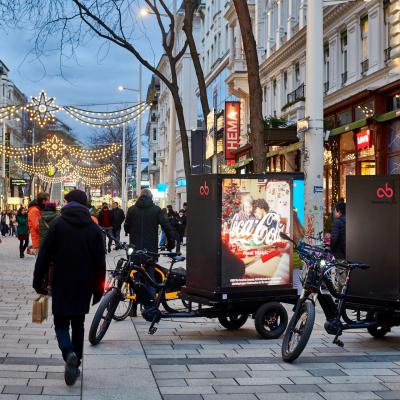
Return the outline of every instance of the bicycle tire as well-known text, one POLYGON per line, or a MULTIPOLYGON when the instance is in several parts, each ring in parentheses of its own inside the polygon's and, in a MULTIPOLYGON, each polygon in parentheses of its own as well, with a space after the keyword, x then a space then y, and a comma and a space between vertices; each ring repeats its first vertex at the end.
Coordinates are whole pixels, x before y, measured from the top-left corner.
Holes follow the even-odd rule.
POLYGON ((241 328, 246 322, 248 318, 248 315, 229 315, 227 316, 221 316, 217 318, 219 322, 225 329, 230 330, 237 330, 241 328))
POLYGON ((311 335, 313 328, 315 320, 315 305, 310 301, 305 301, 293 315, 290 321, 287 329, 284 336, 281 350, 282 356, 283 361, 288 362, 292 362, 298 358, 305 348, 311 335), (301 336, 296 345, 294 349, 290 349, 291 345, 291 341, 295 332, 293 332, 296 326, 300 319, 306 312, 307 315, 306 320, 304 325, 300 325, 299 330, 302 329, 301 336))
POLYGON ((262 338, 267 339, 277 339, 284 333, 286 328, 288 324, 288 316, 286 310, 281 303, 276 302, 264 303, 256 312, 255 317, 255 327, 258 333, 262 338))
MULTIPOLYGON (((124 298, 125 299, 121 300, 116 308, 114 313, 112 317, 114 321, 122 321, 124 320, 130 315, 133 308, 136 304, 136 301, 132 299, 128 299, 124 298), (119 310, 119 306, 120 308, 121 304, 125 305, 125 309, 124 307, 120 312, 119 310)), ((133 296, 134 292, 132 288, 130 286, 129 288, 129 296, 133 296)))
MULTIPOLYGON (((165 310, 166 311, 170 313, 174 313, 182 311, 183 309, 178 307, 174 307, 167 303, 172 303, 170 302, 175 301, 179 299, 175 299, 167 300, 165 297, 165 293, 162 299, 161 302, 161 303, 163 307, 165 310)), ((186 308, 183 302, 181 304, 186 308)))
MULTIPOLYGON (((390 327, 385 326, 381 325, 377 325, 379 326, 367 328, 368 333, 372 336, 377 339, 379 339, 383 338, 386 334, 390 332, 390 327)), ((372 312, 368 312, 366 318, 369 321, 375 321, 377 316, 377 313, 372 312)))
POLYGON ((89 342, 93 345, 97 345, 103 338, 112 320, 112 317, 119 302, 119 298, 120 294, 116 288, 113 288, 105 294, 98 307, 92 321, 89 332, 89 342), (102 323, 101 323, 103 319, 105 321, 102 323), (102 315, 105 313, 105 316, 102 315))

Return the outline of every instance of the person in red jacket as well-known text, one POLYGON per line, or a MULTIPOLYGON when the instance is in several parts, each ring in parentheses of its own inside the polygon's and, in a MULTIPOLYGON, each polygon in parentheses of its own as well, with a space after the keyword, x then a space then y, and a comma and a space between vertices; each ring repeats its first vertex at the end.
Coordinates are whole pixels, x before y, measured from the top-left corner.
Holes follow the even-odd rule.
MULTIPOLYGON (((99 224, 107 234, 109 234, 113 235, 113 226, 114 220, 113 215, 109 209, 109 208, 107 203, 103 203, 102 208, 99 214, 98 219, 99 224)), ((108 241, 108 252, 111 252, 111 248, 112 240, 109 236, 108 241)), ((106 236, 104 240, 105 248, 106 246, 106 236)))
POLYGON ((44 207, 44 203, 49 200, 50 197, 48 193, 42 192, 37 195, 36 201, 35 199, 29 204, 28 209, 28 223, 29 231, 31 236, 32 244, 32 248, 37 252, 39 248, 40 236, 40 231, 39 224, 41 216, 42 210, 44 207))

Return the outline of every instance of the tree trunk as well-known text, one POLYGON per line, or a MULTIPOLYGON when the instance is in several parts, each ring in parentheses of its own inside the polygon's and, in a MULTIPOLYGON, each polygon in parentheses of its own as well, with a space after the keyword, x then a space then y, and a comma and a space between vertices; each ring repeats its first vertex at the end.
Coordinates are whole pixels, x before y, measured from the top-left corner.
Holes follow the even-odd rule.
POLYGON ((236 12, 238 17, 247 66, 249 92, 250 114, 250 142, 252 146, 252 154, 255 173, 264 173, 266 169, 266 147, 264 143, 264 126, 262 110, 262 91, 259 74, 259 66, 256 42, 254 36, 252 28, 252 23, 247 2, 242 0, 233 0, 236 12))
POLYGON ((210 110, 208 102, 207 95, 205 80, 203 71, 200 60, 195 41, 193 35, 193 20, 195 9, 198 5, 198 1, 194 0, 184 0, 185 14, 185 18, 184 22, 183 31, 185 32, 188 44, 197 79, 198 83, 199 91, 199 95, 201 103, 203 114, 205 124, 206 123, 208 114, 209 114, 210 110))

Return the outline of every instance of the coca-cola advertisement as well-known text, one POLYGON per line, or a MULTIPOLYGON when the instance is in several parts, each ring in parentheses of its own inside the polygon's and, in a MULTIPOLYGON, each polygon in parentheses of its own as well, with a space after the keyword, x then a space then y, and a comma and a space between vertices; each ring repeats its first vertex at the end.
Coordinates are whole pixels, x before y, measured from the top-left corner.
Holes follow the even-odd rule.
POLYGON ((222 179, 222 208, 221 212, 222 258, 222 287, 239 287, 255 285, 287 285, 291 283, 291 247, 279 237, 281 232, 291 235, 292 222, 291 185, 290 180, 246 179, 230 179, 222 179))

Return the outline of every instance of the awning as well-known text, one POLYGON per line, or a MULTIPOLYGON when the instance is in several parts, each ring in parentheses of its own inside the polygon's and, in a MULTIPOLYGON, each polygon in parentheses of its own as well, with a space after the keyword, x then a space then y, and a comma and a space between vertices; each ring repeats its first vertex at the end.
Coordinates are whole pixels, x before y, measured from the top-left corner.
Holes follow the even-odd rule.
POLYGON ((374 120, 375 119, 378 122, 384 122, 395 118, 400 117, 400 110, 395 110, 379 115, 375 116, 374 120))
POLYGON ((283 147, 280 149, 272 151, 267 153, 266 157, 268 158, 272 157, 276 155, 280 155, 287 154, 291 152, 296 151, 302 148, 304 143, 304 141, 299 141, 299 142, 283 147))
POLYGON ((232 165, 231 168, 236 169, 240 168, 248 164, 253 161, 253 158, 248 158, 232 165))
POLYGON ((358 120, 349 124, 336 128, 332 129, 330 135, 331 137, 334 136, 350 131, 354 130, 361 127, 368 125, 367 120, 365 119, 362 119, 358 120))

